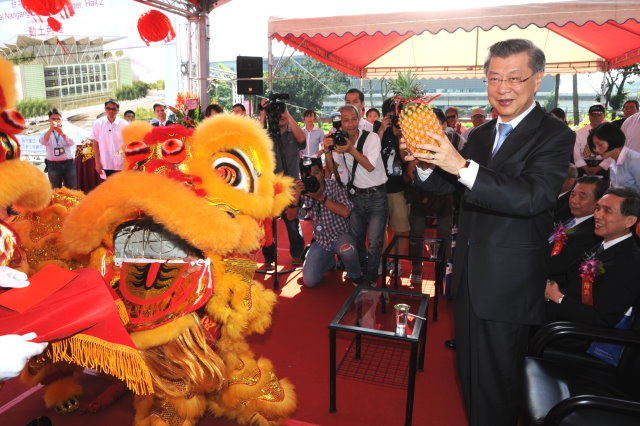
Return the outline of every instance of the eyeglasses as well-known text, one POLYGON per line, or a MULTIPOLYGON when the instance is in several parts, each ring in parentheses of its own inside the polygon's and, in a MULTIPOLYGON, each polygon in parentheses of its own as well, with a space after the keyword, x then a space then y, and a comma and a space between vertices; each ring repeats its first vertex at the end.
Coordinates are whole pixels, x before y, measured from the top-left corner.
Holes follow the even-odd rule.
POLYGON ((490 87, 498 87, 503 81, 510 87, 518 87, 525 82, 535 75, 537 73, 532 73, 529 77, 525 78, 517 77, 509 77, 505 79, 502 79, 495 77, 484 79, 485 84, 490 87))
POLYGON ((105 110, 108 111, 118 111, 118 109, 114 107, 105 107, 105 110))
POLYGON ((454 115, 449 115, 445 117, 447 118, 445 119, 454 119, 458 117, 454 115))

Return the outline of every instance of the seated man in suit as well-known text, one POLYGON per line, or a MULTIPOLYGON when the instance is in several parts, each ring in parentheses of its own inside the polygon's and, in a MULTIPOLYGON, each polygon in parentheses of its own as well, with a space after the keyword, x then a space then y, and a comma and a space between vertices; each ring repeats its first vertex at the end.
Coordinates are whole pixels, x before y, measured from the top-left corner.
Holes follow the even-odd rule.
POLYGON ((594 234, 595 221, 593 216, 597 201, 602 197, 607 187, 603 179, 597 176, 583 176, 577 180, 575 187, 570 191, 569 204, 571 218, 563 224, 562 228, 557 227, 550 239, 551 245, 551 264, 549 278, 554 281, 562 281, 566 279, 570 266, 581 261, 587 251, 602 241, 601 237, 594 234), (563 244, 555 239, 567 236, 563 244))
POLYGON ((640 287, 638 283, 638 272, 640 272, 640 250, 632 236, 632 230, 640 216, 640 196, 634 189, 626 187, 609 188, 597 203, 594 214, 596 235, 603 238, 602 244, 592 249, 593 255, 571 266, 572 270, 566 281, 548 282, 545 291, 548 321, 569 321, 598 326, 613 327, 620 321, 630 306, 637 306, 640 299, 640 287))

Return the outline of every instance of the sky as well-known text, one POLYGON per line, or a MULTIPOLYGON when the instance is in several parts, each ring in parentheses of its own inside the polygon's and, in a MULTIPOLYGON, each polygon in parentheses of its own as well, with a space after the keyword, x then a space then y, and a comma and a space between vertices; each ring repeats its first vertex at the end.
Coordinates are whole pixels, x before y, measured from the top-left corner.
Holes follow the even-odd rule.
MULTIPOLYGON (((292 18, 312 16, 355 15, 365 13, 401 12, 424 9, 426 3, 431 10, 449 8, 450 2, 426 2, 422 0, 369 0, 365 2, 347 2, 335 0, 327 0, 320 2, 303 2, 299 0, 232 0, 212 10, 209 16, 209 33, 210 37, 209 56, 211 62, 235 60, 237 55, 267 57, 268 47, 267 31, 269 16, 292 18)), ((122 39, 104 46, 114 50, 123 49, 132 59, 135 77, 148 82, 175 77, 177 64, 187 60, 187 22, 185 18, 169 15, 177 34, 176 40, 168 43, 161 42, 146 46, 139 36, 137 29, 137 21, 140 15, 151 8, 131 0, 71 0, 76 14, 66 19, 58 19, 62 24, 62 30, 58 37, 121 37, 122 39)), ((0 44, 12 43, 18 34, 52 36, 46 33, 46 24, 26 14, 21 6, 20 0, 0 0, 0 44)), ((586 89, 599 86, 601 77, 592 78, 580 77, 580 85, 587 84, 586 89)), ((482 6, 517 4, 520 0, 484 0, 482 6)), ((456 0, 456 8, 478 6, 477 0, 456 0)), ((274 42, 273 50, 276 61, 285 49, 284 45, 274 42)), ((563 89, 568 83, 570 91, 570 78, 563 80, 563 89)))

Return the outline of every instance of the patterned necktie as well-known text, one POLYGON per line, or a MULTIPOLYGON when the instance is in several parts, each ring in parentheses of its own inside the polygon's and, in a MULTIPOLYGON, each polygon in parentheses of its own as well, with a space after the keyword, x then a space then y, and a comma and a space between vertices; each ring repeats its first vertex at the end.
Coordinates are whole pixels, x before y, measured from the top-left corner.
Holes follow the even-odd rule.
POLYGON ((575 226, 576 222, 576 218, 575 217, 570 219, 563 225, 566 226, 567 228, 571 228, 575 226))
POLYGON ((513 127, 508 123, 499 123, 498 127, 499 137, 495 147, 491 155, 491 158, 493 158, 504 142, 513 129, 513 127))

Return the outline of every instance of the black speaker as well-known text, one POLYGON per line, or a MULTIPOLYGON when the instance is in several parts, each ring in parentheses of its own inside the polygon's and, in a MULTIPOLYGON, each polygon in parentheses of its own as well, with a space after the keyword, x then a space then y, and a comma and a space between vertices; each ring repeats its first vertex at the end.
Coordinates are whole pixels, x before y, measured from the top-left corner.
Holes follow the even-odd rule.
POLYGON ((263 80, 239 80, 243 78, 263 78, 263 61, 262 57, 237 56, 236 68, 238 81, 237 82, 237 93, 242 95, 263 94, 263 80))

